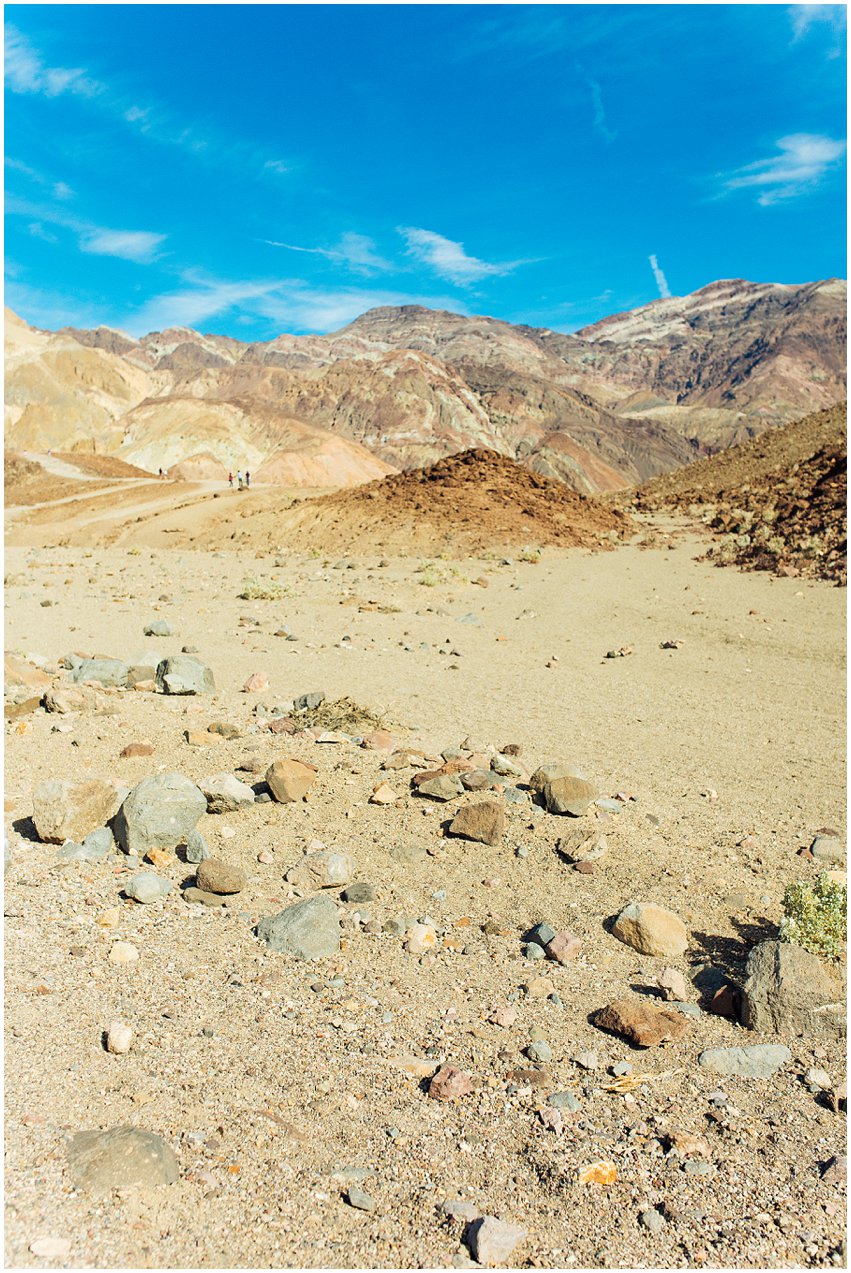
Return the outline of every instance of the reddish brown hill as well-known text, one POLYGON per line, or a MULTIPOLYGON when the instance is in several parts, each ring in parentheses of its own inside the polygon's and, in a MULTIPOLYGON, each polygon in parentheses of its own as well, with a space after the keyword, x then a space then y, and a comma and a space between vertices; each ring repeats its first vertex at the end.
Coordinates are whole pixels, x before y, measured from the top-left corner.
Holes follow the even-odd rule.
POLYGON ((720 564, 738 564, 747 567, 845 582, 847 569, 847 407, 842 403, 767 433, 708 460, 703 460, 649 482, 635 493, 634 507, 643 508, 705 509, 711 528, 722 536, 709 555, 720 564))
POLYGON ((450 456, 428 467, 396 474, 349 491, 325 495, 298 505, 290 514, 300 542, 308 546, 359 551, 382 548, 433 555, 445 548, 464 553, 494 547, 553 544, 597 548, 614 532, 615 538, 630 526, 629 518, 622 511, 572 491, 562 483, 548 479, 491 450, 473 449, 450 456))

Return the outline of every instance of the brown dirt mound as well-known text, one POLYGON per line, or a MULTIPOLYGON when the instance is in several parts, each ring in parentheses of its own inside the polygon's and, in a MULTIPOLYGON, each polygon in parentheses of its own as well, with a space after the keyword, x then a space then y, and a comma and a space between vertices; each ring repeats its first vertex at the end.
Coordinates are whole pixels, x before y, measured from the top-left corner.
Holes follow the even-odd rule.
POLYGON ((630 529, 630 519, 623 511, 572 491, 561 483, 535 473, 494 451, 474 448, 448 457, 426 468, 394 474, 351 490, 332 493, 300 504, 288 515, 303 546, 366 551, 375 548, 427 551, 449 546, 467 552, 494 546, 546 545, 600 547, 602 540, 630 529))
POLYGON ((847 577, 847 404, 840 404, 768 433, 716 456, 653 480, 635 493, 634 506, 640 509, 676 508, 702 514, 722 537, 706 555, 719 564, 734 564, 750 568, 833 580, 844 585, 847 577))
POLYGON ((76 452, 64 453, 54 452, 57 458, 74 466, 84 473, 105 477, 150 478, 152 475, 150 471, 131 464, 116 456, 76 452))

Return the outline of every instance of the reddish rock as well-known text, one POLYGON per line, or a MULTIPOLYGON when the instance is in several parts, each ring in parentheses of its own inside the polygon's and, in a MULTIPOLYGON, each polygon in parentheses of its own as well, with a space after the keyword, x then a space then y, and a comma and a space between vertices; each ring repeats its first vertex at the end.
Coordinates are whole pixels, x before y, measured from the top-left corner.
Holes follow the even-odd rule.
POLYGON ((470 1094, 475 1090, 468 1074, 451 1066, 442 1066, 431 1079, 428 1091, 429 1097, 444 1101, 460 1099, 470 1094))
POLYGON ((572 866, 574 870, 579 873, 588 874, 594 873, 595 869, 594 863, 589 861, 579 861, 572 866))
POLYGON ((557 933, 555 937, 545 945, 545 950, 548 956, 557 962, 564 965, 576 958, 579 954, 581 949, 581 941, 579 937, 572 933, 566 931, 557 933))
POLYGON ((688 1030, 688 1022, 685 1016, 673 1010, 652 1008, 636 1000, 623 999, 614 1001, 596 1013, 594 1021, 596 1027, 621 1035, 640 1047, 650 1048, 680 1039, 688 1030))
POLYGON ((395 745, 395 738, 388 730, 378 729, 364 736, 361 746, 365 749, 370 750, 392 751, 395 745))
POLYGON ((292 735, 297 732, 298 727, 294 721, 289 717, 284 716, 274 718, 269 722, 268 729, 274 734, 281 734, 292 735))
POLYGON ((263 692, 269 689, 269 679, 267 674, 258 670, 250 675, 242 687, 245 693, 263 692))
POLYGON ((738 1020, 740 1014, 742 997, 739 988, 725 983, 714 995, 707 1009, 714 1014, 732 1020, 738 1020))
POLYGON ((154 754, 154 748, 151 744, 144 742, 133 742, 125 746, 119 754, 121 758, 125 758, 141 756, 148 756, 154 754))

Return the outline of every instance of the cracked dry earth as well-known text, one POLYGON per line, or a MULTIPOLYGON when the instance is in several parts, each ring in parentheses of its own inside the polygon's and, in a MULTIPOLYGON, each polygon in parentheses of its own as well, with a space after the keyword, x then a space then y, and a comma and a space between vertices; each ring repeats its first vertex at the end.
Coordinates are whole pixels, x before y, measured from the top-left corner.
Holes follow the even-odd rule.
POLYGON ((701 544, 682 536, 664 550, 546 551, 540 563, 463 558, 426 588, 413 560, 273 558, 185 551, 9 549, 6 647, 55 665, 68 650, 124 657, 152 647, 166 655, 192 644, 216 676, 215 696, 182 698, 125 690, 105 691, 102 710, 62 716, 38 710, 6 724, 6 823, 12 855, 6 878, 6 1263, 14 1267, 469 1267, 464 1223, 440 1209, 451 1198, 526 1230, 508 1262, 521 1267, 828 1267, 844 1263, 845 1182, 823 1166, 844 1149, 844 1121, 802 1079, 812 1065, 843 1081, 844 1048, 825 1039, 759 1036, 702 1009, 678 1041, 642 1051, 592 1025, 592 1013, 624 995, 647 1002, 666 963, 689 978, 691 1002, 702 1008, 700 975, 740 976, 750 943, 775 933, 784 886, 817 868, 796 854, 822 825, 844 826, 844 592, 824 583, 742 574, 696 562, 701 544), (186 904, 179 889, 194 876, 180 849, 154 869, 175 886, 162 902, 142 906, 121 896, 130 871, 117 851, 101 862, 57 865, 57 846, 37 842, 31 821, 33 789, 46 778, 107 777, 129 788, 151 773, 177 771, 194 780, 236 768, 249 754, 265 764, 289 755, 319 768, 308 800, 200 818, 212 854, 245 870, 247 886, 222 909, 186 904), (413 770, 381 771, 386 752, 269 733, 267 709, 314 689, 371 708, 403 747, 416 743, 433 756, 471 736, 498 749, 515 742, 527 772, 545 760, 574 760, 606 797, 624 796, 605 822, 608 852, 588 875, 574 871, 554 849, 568 822, 530 802, 506 803, 506 832, 496 847, 445 837, 442 824, 476 793, 442 805, 412 793, 413 770), (350 853, 377 900, 341 908, 344 941, 339 956, 310 963, 266 950, 253 929, 299 895, 284 877, 313 840, 350 853), (159 1134, 178 1155, 177 1183, 91 1195, 75 1187, 65 1152, 73 1132, 130 1125, 159 1134), (676 910, 690 933, 686 955, 673 961, 643 957, 611 936, 609 919, 634 897, 676 910), (721 1078, 698 1067, 702 1049, 784 1041, 792 1057, 771 1079, 721 1078), (525 959, 523 933, 540 920, 579 935, 581 954, 566 965, 525 959), (473 1092, 453 1102, 429 1099, 427 1078, 444 1062, 469 1073, 473 1092), (439 933, 436 949, 418 957, 384 923, 428 918, 439 933), (184 734, 217 721, 234 724, 240 736, 190 747, 184 734), (102 1035, 118 1019, 133 1027, 133 1046, 124 1056, 107 1053, 102 1035), (279 600, 238 600, 247 575, 282 585, 279 600), (602 1161, 617 1168, 611 1184, 580 1183, 581 1170, 602 1161), (136 945, 139 961, 120 967, 106 958, 116 938, 136 945), (400 798, 384 808, 368 802, 374 786, 386 779, 400 798), (551 1046, 550 1061, 527 1060, 533 1030, 551 1046), (144 638, 143 627, 157 617, 172 625, 172 638, 144 638), (558 1091, 576 1098, 555 1120, 547 1097, 558 1091), (268 674, 269 691, 241 692, 252 672, 268 674), (543 975, 557 998, 530 996, 524 989, 543 975), (132 741, 150 742, 152 755, 118 758, 132 741), (369 1194, 373 1211, 350 1206, 349 1188, 369 1194), (487 1019, 507 1005, 518 1015, 505 1027, 487 1019))

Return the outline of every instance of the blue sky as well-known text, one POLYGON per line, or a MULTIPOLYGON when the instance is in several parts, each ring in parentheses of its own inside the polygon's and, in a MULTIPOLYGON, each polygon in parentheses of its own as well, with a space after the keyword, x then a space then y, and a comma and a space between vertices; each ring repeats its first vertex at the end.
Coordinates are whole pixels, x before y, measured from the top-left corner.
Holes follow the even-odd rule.
POLYGON ((845 9, 829 5, 410 5, 6 5, 6 303, 37 326, 109 324, 137 334, 181 324, 249 339, 337 328, 375 305, 417 303, 568 331, 665 294, 683 295, 721 277, 797 283, 845 274, 845 9))

